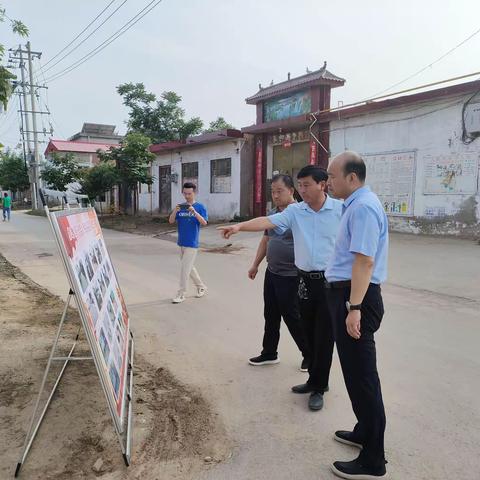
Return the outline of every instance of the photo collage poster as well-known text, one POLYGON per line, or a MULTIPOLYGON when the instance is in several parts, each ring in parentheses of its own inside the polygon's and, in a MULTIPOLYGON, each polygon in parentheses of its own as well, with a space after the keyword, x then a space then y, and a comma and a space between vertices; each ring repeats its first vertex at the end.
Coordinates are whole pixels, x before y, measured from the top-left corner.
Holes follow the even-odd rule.
POLYGON ((53 215, 60 233, 60 242, 65 251, 76 284, 75 293, 83 305, 85 315, 88 320, 88 327, 93 335, 98 358, 100 358, 108 380, 108 386, 114 402, 120 425, 122 425, 126 381, 129 331, 129 319, 125 303, 105 245, 101 229, 94 209, 82 210, 78 212, 61 212, 53 215))

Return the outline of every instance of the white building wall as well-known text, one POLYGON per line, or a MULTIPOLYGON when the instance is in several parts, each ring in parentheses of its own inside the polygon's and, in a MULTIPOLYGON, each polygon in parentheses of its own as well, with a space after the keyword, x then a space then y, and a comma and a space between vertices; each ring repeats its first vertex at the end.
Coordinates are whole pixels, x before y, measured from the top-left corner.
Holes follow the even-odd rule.
MULTIPOLYGON (((401 152, 415 152, 416 165, 413 192, 413 217, 431 217, 458 214, 465 202, 473 197, 477 200, 477 218, 479 218, 478 206, 480 202, 479 193, 480 137, 467 146, 462 141, 462 107, 471 95, 446 98, 437 101, 380 111, 342 120, 335 120, 330 123, 330 145, 332 156, 346 150, 353 150, 365 155, 401 152), (428 170, 433 161, 442 157, 455 160, 470 159, 470 166, 474 161, 474 167, 463 169, 463 181, 470 185, 474 185, 474 192, 462 194, 454 192, 459 188, 454 188, 452 193, 441 192, 435 193, 426 193, 429 189, 425 184, 431 174, 428 170)), ((398 220, 406 215, 391 215, 398 220)))
POLYGON ((225 141, 181 149, 177 151, 158 154, 152 165, 154 178, 151 194, 147 193, 147 187, 142 185, 142 192, 139 196, 139 209, 149 213, 151 207, 153 212, 158 212, 159 204, 159 166, 171 165, 171 174, 177 174, 177 183, 171 182, 172 202, 172 207, 185 201, 182 194, 182 163, 198 162, 198 183, 197 200, 206 206, 210 220, 228 220, 240 214, 240 156, 241 140, 230 139, 225 141), (231 158, 231 193, 211 193, 210 183, 211 179, 211 160, 231 158))

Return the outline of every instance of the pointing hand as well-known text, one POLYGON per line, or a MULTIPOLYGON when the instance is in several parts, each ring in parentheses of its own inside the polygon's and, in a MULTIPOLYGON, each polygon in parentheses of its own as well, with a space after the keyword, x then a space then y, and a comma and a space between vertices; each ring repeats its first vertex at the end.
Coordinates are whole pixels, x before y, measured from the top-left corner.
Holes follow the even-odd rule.
POLYGON ((228 239, 234 234, 238 233, 240 231, 240 227, 237 225, 231 225, 233 226, 229 226, 217 227, 217 230, 219 230, 223 238, 228 239))

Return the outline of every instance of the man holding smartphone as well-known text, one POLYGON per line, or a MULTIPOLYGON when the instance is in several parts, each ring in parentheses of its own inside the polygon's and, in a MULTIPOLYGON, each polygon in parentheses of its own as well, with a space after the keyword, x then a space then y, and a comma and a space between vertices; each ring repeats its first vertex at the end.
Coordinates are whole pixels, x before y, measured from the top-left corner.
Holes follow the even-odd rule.
POLYGON ((196 184, 188 182, 183 185, 182 193, 185 199, 185 203, 177 205, 169 216, 169 224, 177 222, 178 228, 178 239, 177 243, 180 248, 181 269, 179 290, 172 302, 176 304, 184 301, 188 285, 188 279, 191 277, 197 290, 196 297, 199 298, 204 296, 207 292, 207 288, 201 279, 194 265, 198 251, 200 226, 207 226, 208 216, 205 206, 195 200, 196 196, 196 184))

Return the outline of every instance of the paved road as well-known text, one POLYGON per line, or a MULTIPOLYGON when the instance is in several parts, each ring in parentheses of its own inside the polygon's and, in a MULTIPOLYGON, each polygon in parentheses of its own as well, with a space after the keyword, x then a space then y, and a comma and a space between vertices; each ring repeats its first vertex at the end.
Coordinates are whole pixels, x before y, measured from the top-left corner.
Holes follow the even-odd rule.
MULTIPOLYGON (((324 411, 314 413, 307 410, 306 397, 291 394, 288 387, 307 378, 298 369, 300 357, 285 330, 280 345, 281 363, 270 367, 253 368, 245 362, 249 356, 259 353, 262 329, 261 279, 251 282, 245 276, 258 238, 256 234, 242 234, 233 244, 245 247, 235 254, 202 253, 198 260, 198 268, 210 288, 208 296, 202 299, 189 298, 184 304, 172 305, 170 299, 175 290, 178 274, 177 246, 171 242, 106 230, 104 234, 132 316, 138 352, 155 364, 168 366, 180 380, 200 388, 222 418, 235 445, 231 459, 206 473, 201 480, 332 479, 327 465, 333 460, 354 458, 355 450, 333 442, 331 436, 335 429, 352 427, 353 417, 336 358, 324 411)), ((480 357, 478 344, 480 336, 480 246, 468 241, 393 235, 390 259, 390 283, 384 286, 386 315, 377 340, 380 370, 387 412, 386 450, 392 477, 399 480, 469 480, 478 477, 480 469, 480 357)), ((17 213, 10 224, 0 224, 0 252, 38 283, 61 295, 67 292, 67 284, 46 219, 17 213)), ((203 242, 221 244, 214 229, 205 229, 203 242)))

